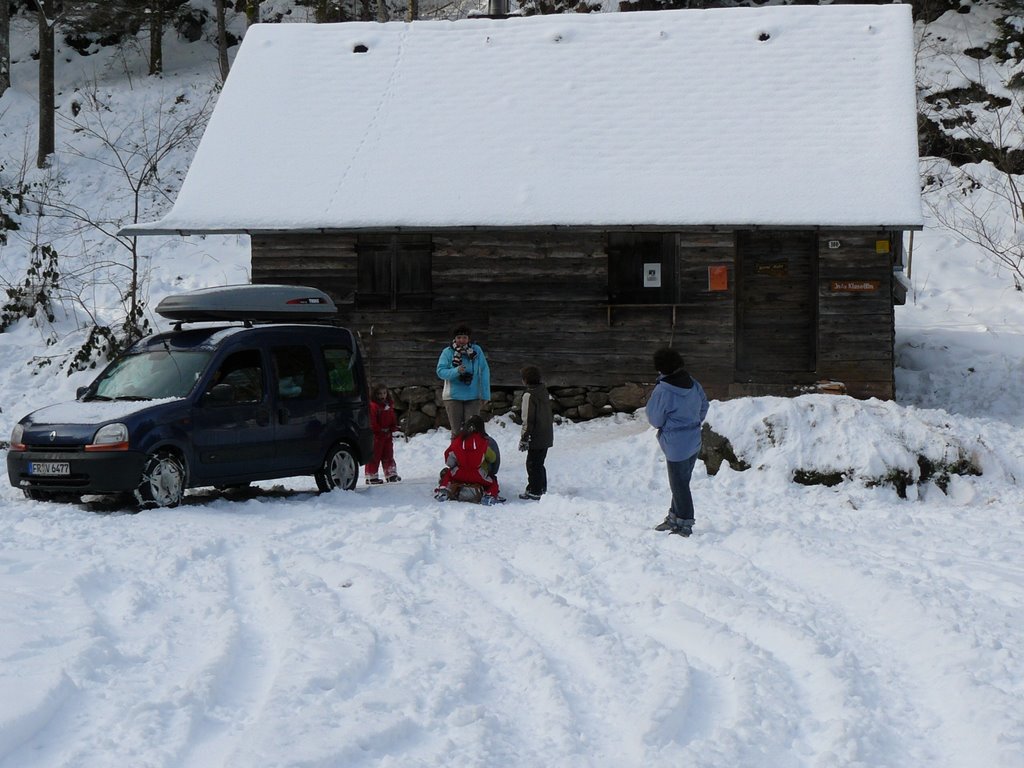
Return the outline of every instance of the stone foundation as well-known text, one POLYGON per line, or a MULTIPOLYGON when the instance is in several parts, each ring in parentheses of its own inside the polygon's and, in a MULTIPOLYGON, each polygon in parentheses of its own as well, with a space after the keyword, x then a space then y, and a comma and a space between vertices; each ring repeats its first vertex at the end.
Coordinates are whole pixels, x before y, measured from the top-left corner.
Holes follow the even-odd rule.
MULTIPOLYGON (((585 421, 615 413, 633 413, 645 405, 654 384, 627 383, 616 387, 549 387, 553 413, 556 417, 574 422, 585 421)), ((449 427, 447 415, 441 399, 442 387, 439 383, 435 386, 412 385, 391 390, 400 424, 406 435, 415 435, 432 429, 449 427)), ((485 419, 498 415, 511 414, 515 421, 519 421, 523 388, 492 387, 492 401, 482 409, 485 419)))

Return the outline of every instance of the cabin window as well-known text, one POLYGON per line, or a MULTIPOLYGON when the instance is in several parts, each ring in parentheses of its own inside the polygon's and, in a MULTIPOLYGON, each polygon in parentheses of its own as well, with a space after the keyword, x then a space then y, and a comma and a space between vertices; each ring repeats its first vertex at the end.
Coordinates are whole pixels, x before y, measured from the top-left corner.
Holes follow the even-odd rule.
POLYGON ((608 255, 609 299, 610 304, 671 304, 677 302, 677 287, 675 263, 675 235, 664 233, 611 233, 608 237, 607 251, 608 255))
POLYGON ((406 235, 364 235, 359 237, 357 244, 358 262, 358 281, 357 302, 360 307, 380 309, 430 309, 432 293, 431 285, 432 243, 430 236, 406 235))

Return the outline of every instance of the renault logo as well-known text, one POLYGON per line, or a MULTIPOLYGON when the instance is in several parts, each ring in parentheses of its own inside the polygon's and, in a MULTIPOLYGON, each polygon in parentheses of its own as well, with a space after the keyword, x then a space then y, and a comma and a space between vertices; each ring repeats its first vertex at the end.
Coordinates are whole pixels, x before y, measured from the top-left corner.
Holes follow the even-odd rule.
POLYGON ((55 430, 49 433, 49 438, 50 442, 54 442, 57 434, 55 430))

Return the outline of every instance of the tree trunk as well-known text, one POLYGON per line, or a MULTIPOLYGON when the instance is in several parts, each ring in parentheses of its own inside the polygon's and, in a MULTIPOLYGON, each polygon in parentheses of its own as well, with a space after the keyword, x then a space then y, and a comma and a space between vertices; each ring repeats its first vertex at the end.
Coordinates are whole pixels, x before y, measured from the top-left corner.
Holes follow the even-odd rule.
POLYGON ((419 19, 419 4, 418 0, 408 0, 408 6, 406 18, 406 22, 410 22, 419 19))
POLYGON ((389 21, 389 12, 387 6, 386 0, 376 0, 377 16, 377 21, 383 23, 389 21))
POLYGON ((55 126, 54 39, 54 0, 38 0, 39 60, 39 132, 37 162, 37 168, 47 167, 48 157, 55 151, 55 126))
POLYGON ((163 0, 152 0, 149 10, 150 54, 149 69, 149 76, 162 74, 162 33, 164 25, 163 0))
POLYGON ((246 16, 247 26, 260 22, 260 12, 261 0, 247 0, 246 5, 246 16))
POLYGON ((226 20, 224 0, 216 0, 216 20, 217 36, 218 58, 219 67, 222 81, 226 81, 229 73, 229 65, 227 51, 226 20))
POLYGON ((6 0, 0 0, 0 97, 11 86, 10 72, 10 27, 9 4, 6 0))

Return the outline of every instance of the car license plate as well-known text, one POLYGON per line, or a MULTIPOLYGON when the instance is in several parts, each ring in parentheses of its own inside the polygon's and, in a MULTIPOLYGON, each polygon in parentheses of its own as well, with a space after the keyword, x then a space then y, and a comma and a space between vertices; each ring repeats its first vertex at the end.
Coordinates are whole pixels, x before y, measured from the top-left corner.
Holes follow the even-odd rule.
POLYGON ((69 462, 29 462, 29 474, 40 476, 59 476, 70 475, 70 466, 69 462))

